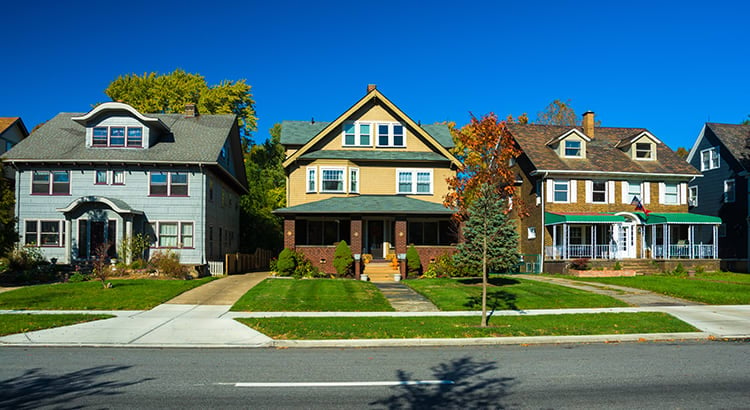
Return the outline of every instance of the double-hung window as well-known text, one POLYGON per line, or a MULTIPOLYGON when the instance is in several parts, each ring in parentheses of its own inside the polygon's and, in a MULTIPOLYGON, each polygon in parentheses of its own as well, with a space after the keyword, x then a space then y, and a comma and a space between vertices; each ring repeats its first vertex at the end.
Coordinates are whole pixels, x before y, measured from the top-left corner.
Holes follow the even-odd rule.
POLYGON ((352 122, 346 122, 344 125, 344 146, 371 146, 372 124, 368 123, 352 122))
POLYGON ((377 147, 401 147, 405 146, 405 129, 403 125, 399 123, 377 123, 377 147))
POLYGON ((98 170, 96 171, 95 180, 95 184, 98 185, 106 185, 108 182, 108 172, 105 170, 98 170))
POLYGON ((433 193, 433 173, 431 169, 399 169, 397 172, 397 194, 420 194, 427 195, 433 193))
POLYGON ((39 246, 64 246, 65 242, 64 227, 64 221, 27 220, 25 223, 25 231, 24 242, 26 245, 39 246))
POLYGON ((352 193, 359 193, 359 169, 357 168, 349 168, 349 192, 352 193))
POLYGON ((626 198, 624 198, 624 202, 631 203, 635 197, 636 198, 641 201, 643 201, 642 192, 642 186, 640 182, 628 181, 628 189, 626 198))
POLYGON ((697 207, 698 205, 698 186, 690 186, 688 189, 688 205, 692 207, 697 207))
POLYGON ((127 147, 132 147, 141 148, 143 145, 143 131, 141 127, 128 127, 127 132, 127 147))
POLYGON ((608 185, 607 181, 592 181, 592 189, 591 198, 593 203, 607 203, 607 185, 608 185))
POLYGON ((635 143, 635 155, 636 159, 641 160, 650 160, 654 158, 653 151, 653 145, 650 143, 635 143))
POLYGON ((70 195, 70 175, 69 171, 34 171, 32 174, 32 194, 37 195, 70 195))
POLYGON ((134 127, 116 126, 106 127, 102 127, 94 127, 92 134, 92 146, 97 147, 122 147, 141 148, 143 145, 143 127, 134 127))
POLYGON ((665 189, 664 194, 664 204, 675 205, 679 203, 679 189, 678 184, 674 183, 666 183, 664 186, 665 189))
POLYGON ((554 180, 553 185, 553 202, 569 202, 569 189, 570 183, 566 180, 554 180))
POLYGON ((190 248, 194 247, 194 226, 193 222, 175 222, 160 221, 152 223, 152 228, 157 237, 155 241, 160 248, 190 248))
POLYGON ((724 190, 723 199, 725 203, 730 203, 735 202, 735 179, 724 180, 724 190))
POLYGON ((311 193, 317 192, 316 185, 316 167, 308 167, 306 170, 306 192, 311 193))
POLYGON ((151 196, 188 196, 188 178, 187 173, 181 172, 151 172, 150 179, 149 192, 151 196))
POLYGON ((124 170, 114 170, 110 171, 104 170, 96 170, 95 173, 95 185, 104 185, 108 184, 117 185, 124 185, 124 170))
POLYGON ((582 157, 581 141, 577 140, 565 140, 564 145, 565 157, 571 157, 578 158, 582 157))
POLYGON ((701 150, 701 171, 711 170, 719 167, 720 160, 719 147, 712 147, 712 148, 701 150))
POLYGON ((344 192, 345 183, 344 178, 344 168, 321 168, 321 192, 344 192))

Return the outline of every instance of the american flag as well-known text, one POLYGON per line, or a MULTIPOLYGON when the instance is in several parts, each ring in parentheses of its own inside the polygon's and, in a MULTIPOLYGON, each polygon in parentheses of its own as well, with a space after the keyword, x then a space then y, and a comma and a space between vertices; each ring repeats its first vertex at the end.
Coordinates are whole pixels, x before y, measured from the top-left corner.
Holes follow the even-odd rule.
POLYGON ((640 199, 636 196, 634 196, 632 202, 631 200, 631 205, 635 206, 635 210, 638 211, 642 211, 647 217, 650 212, 651 211, 646 210, 643 205, 640 199))

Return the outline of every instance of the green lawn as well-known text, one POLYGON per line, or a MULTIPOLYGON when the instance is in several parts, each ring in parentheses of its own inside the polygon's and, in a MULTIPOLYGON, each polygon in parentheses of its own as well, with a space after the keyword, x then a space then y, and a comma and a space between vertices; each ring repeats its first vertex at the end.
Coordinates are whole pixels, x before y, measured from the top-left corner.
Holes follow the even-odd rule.
MULTIPOLYGON (((605 296, 555 285, 509 277, 493 277, 489 279, 488 294, 488 308, 498 310, 514 310, 560 308, 624 307, 629 305, 621 301, 605 296)), ((402 281, 407 285, 430 300, 440 309, 444 311, 460 311, 481 309, 481 279, 471 279, 451 278, 449 279, 419 279, 402 281)))
POLYGON ((595 314, 544 315, 536 316, 499 316, 491 317, 487 328, 479 327, 481 317, 348 317, 296 318, 292 317, 276 318, 243 318, 237 320, 275 339, 296 340, 400 338, 461 338, 484 337, 535 336, 586 335, 647 333, 695 332, 695 328, 669 315, 661 313, 601 313, 595 314))
POLYGON ((713 272, 711 273, 698 274, 694 277, 682 276, 666 276, 660 275, 613 278, 586 278, 570 277, 576 280, 624 286, 648 290, 666 295, 709 304, 750 304, 750 275, 721 272, 713 272))
POLYGON ((111 280, 113 287, 105 290, 100 281, 94 281, 75 283, 61 283, 30 286, 6 292, 0 294, 0 309, 51 310, 145 310, 150 309, 186 291, 201 285, 216 278, 209 277, 193 280, 163 280, 143 279, 111 280))
POLYGON ((115 316, 107 315, 69 314, 5 314, 0 316, 0 336, 63 326, 71 325, 90 321, 110 318, 115 316))
POLYGON ((349 280, 323 279, 300 280, 288 279, 266 279, 247 292, 232 308, 233 311, 369 311, 393 311, 391 305, 374 285, 368 282, 349 280))

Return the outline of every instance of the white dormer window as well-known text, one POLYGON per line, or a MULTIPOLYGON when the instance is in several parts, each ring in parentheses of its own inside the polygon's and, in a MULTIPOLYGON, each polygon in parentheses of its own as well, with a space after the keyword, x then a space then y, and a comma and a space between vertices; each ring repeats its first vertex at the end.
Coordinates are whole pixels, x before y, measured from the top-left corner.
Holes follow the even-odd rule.
POLYGON ((373 124, 362 122, 346 122, 344 125, 343 146, 372 146, 372 132, 373 124))
POLYGON ((640 160, 652 160, 655 158, 654 151, 654 144, 650 143, 635 143, 635 159, 640 160))
POLYGON ((582 145, 581 141, 577 140, 565 140, 564 143, 564 153, 565 157, 569 157, 578 158, 582 157, 582 145))
POLYGON ((399 123, 377 123, 377 147, 405 147, 405 130, 403 125, 399 123))

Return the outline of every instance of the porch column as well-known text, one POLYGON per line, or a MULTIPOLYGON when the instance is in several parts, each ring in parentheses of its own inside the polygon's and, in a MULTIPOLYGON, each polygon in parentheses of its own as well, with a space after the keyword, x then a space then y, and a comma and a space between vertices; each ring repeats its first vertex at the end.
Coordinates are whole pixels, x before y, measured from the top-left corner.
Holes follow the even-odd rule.
POLYGON ((592 224, 591 227, 591 236, 590 234, 591 240, 591 246, 592 252, 591 250, 592 259, 596 259, 596 233, 595 226, 597 225, 592 224))
POLYGON ((718 225, 712 225, 713 247, 713 257, 714 259, 718 259, 718 225))
POLYGON ((569 257, 568 247, 569 241, 569 227, 567 224, 563 224, 563 259, 568 259, 569 257))
POLYGON ((557 244, 557 235, 558 225, 552 225, 552 248, 551 246, 553 259, 558 259, 557 244))
POLYGON ((295 249, 295 219, 292 217, 288 218, 285 218, 284 223, 284 247, 293 250, 295 249))
POLYGON ((689 225, 688 235, 689 253, 689 257, 690 259, 694 259, 694 225, 689 225))
POLYGON ((64 263, 69 264, 72 262, 72 238, 71 236, 72 224, 70 219, 66 218, 65 221, 65 257, 63 261, 64 263))
POLYGON ((361 218, 351 219, 350 228, 351 248, 354 258, 354 271, 355 279, 359 280, 361 276, 361 268, 362 260, 361 262, 362 248, 362 222, 361 218))
MULTIPOLYGON (((122 239, 132 239, 133 232, 133 228, 132 215, 128 215, 125 219, 125 227, 124 238, 122 239)), ((128 264, 132 263, 132 256, 130 252, 128 252, 125 259, 125 263, 128 264)))
POLYGON ((396 253, 399 260, 399 272, 405 280, 407 277, 406 261, 405 257, 407 249, 407 224, 405 218, 399 217, 395 222, 394 231, 396 253))
POLYGON ((668 224, 664 224, 664 230, 665 252, 665 259, 670 259, 671 257, 671 250, 669 244, 670 246, 671 240, 671 232, 670 228, 668 224))

